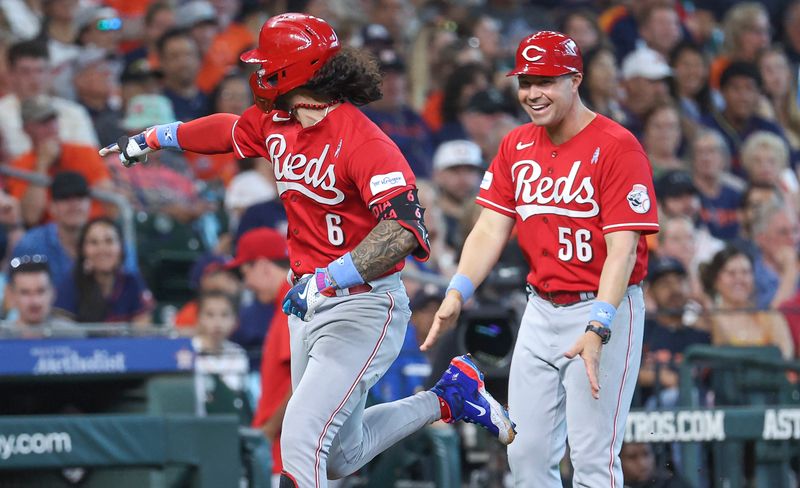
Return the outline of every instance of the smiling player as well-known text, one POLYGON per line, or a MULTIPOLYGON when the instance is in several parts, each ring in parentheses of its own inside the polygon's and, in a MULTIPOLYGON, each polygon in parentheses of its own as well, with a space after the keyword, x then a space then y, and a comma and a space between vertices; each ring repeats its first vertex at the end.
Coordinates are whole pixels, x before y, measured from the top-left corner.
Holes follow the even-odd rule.
POLYGON ((463 305, 495 264, 515 224, 530 271, 527 278, 530 295, 513 354, 509 383, 509 409, 518 425, 517 440, 507 449, 515 487, 562 487, 558 468, 568 436, 576 486, 616 488, 623 485, 619 453, 639 367, 644 321, 644 301, 640 284, 646 274, 647 246, 643 235, 658 231, 651 167, 641 146, 625 128, 585 107, 578 96, 583 70, 580 50, 572 39, 558 32, 542 31, 523 40, 517 50, 515 67, 509 74, 519 80, 518 100, 533 122, 511 131, 500 144, 499 152, 484 177, 477 203, 485 207, 464 245, 459 266, 422 349, 428 349, 443 332, 453 327, 463 305))

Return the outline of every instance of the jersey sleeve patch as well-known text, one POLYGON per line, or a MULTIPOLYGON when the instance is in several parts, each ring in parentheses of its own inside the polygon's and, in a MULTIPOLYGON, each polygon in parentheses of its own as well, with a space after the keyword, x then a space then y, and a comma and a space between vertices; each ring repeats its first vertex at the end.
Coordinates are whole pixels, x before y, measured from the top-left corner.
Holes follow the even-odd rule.
POLYGON ((627 196, 627 200, 631 209, 638 214, 645 214, 651 209, 651 202, 646 185, 634 184, 627 196))
POLYGON ((406 179, 401 171, 396 171, 385 174, 374 175, 370 180, 370 189, 373 196, 392 188, 399 187, 403 187, 407 185, 406 179))
POLYGON ((480 188, 488 191, 491 186, 493 179, 493 173, 487 170, 484 174, 480 187, 480 188))

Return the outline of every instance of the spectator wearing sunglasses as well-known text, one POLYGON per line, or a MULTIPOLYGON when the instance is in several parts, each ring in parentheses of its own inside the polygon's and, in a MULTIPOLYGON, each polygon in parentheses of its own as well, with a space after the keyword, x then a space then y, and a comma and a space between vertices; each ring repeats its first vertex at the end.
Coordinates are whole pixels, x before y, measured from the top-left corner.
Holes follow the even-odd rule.
POLYGON ((113 8, 101 6, 89 6, 79 10, 76 20, 78 28, 78 44, 85 48, 90 47, 104 49, 109 56, 117 60, 121 69, 122 65, 122 56, 120 46, 122 39, 122 21, 117 11, 113 8))

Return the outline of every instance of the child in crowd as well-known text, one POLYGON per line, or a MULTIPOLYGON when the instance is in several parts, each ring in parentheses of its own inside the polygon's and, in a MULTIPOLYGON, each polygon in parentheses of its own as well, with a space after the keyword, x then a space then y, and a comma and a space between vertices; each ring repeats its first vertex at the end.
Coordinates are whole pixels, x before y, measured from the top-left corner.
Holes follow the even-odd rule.
POLYGON ((237 326, 237 312, 234 298, 220 291, 210 291, 201 294, 197 301, 198 310, 196 334, 192 341, 197 355, 195 368, 198 385, 199 405, 204 405, 205 413, 243 413, 245 404, 242 394, 249 369, 248 359, 245 351, 238 345, 227 340, 237 326))

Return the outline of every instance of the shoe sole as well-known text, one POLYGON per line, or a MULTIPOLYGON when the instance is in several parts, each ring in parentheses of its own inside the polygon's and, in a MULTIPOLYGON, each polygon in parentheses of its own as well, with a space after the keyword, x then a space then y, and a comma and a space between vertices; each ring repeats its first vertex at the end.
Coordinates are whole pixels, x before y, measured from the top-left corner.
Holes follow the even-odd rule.
POLYGON ((490 415, 498 417, 504 425, 503 429, 498 426, 499 435, 498 439, 503 445, 507 445, 513 442, 516 434, 515 425, 511 420, 506 409, 499 404, 485 388, 484 375, 472 360, 471 355, 467 354, 453 359, 451 362, 461 371, 477 382, 479 393, 486 399, 490 406, 491 410, 490 415))

